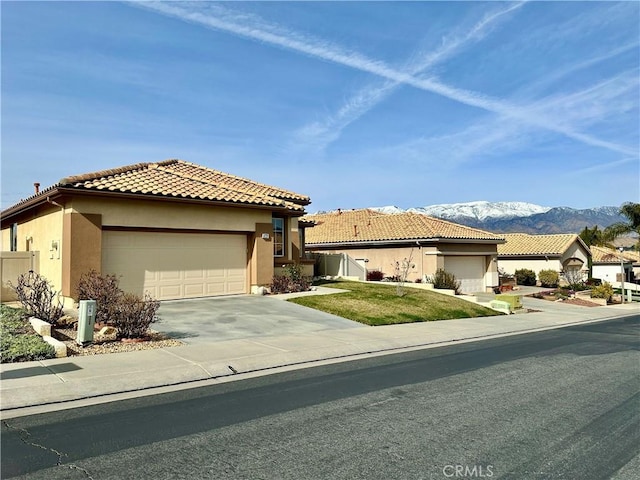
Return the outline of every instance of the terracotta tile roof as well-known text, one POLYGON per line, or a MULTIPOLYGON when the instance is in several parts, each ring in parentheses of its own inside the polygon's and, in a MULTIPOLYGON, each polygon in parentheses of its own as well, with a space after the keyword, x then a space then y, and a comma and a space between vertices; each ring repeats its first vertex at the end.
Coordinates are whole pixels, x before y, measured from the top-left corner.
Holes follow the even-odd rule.
MULTIPOLYGON (((607 263, 620 264, 620 252, 614 249, 605 247, 591 246, 590 249, 591 250, 593 263, 607 263)), ((624 251, 622 254, 625 262, 640 263, 640 254, 629 251, 624 251)))
POLYGON ((498 246, 498 256, 524 256, 547 255, 555 256, 564 254, 569 247, 576 241, 580 243, 587 249, 587 248, 577 234, 563 234, 533 235, 521 233, 515 233, 511 234, 503 234, 507 242, 498 246))
POLYGON ((301 220, 314 222, 315 226, 306 230, 305 237, 305 244, 310 245, 374 242, 429 239, 453 239, 484 240, 493 241, 497 243, 502 240, 502 236, 416 213, 409 213, 387 214, 368 209, 359 209, 303 216, 301 220))
POLYGON ((310 204, 309 197, 228 174, 181 160, 168 160, 155 163, 143 163, 63 178, 55 187, 62 187, 83 190, 106 191, 174 198, 185 198, 253 205, 272 206, 304 213, 304 205, 310 204))

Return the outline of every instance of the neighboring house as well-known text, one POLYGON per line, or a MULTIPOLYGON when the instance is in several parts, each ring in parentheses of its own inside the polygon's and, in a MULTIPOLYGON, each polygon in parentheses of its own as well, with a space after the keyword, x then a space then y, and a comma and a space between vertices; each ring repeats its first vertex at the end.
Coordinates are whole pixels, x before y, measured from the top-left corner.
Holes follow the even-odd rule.
POLYGON ((614 249, 605 247, 591 246, 592 258, 592 276, 610 283, 619 282, 621 277, 622 270, 624 269, 625 275, 625 281, 632 281, 636 278, 640 278, 640 255, 634 252, 624 251, 622 253, 614 249))
POLYGON ((77 284, 82 274, 92 269, 102 273, 118 275, 121 289, 142 295, 146 292, 160 300, 248 293, 271 283, 274 272, 285 264, 300 261, 304 249, 298 220, 310 202, 307 196, 259 183, 180 160, 169 160, 156 163, 144 163, 65 178, 55 185, 37 193, 2 212, 2 250, 39 252, 34 269, 51 281, 68 302, 75 297, 77 284))
POLYGON ((454 274, 460 282, 463 293, 484 292, 497 285, 499 280, 496 265, 497 245, 503 241, 502 236, 420 214, 409 213, 387 214, 368 209, 360 209, 305 216, 305 220, 314 222, 315 226, 306 231, 306 246, 309 251, 339 253, 345 254, 361 264, 366 265, 367 270, 381 270, 385 276, 394 276, 394 264, 410 258, 409 282, 434 274, 438 268, 454 274))
POLYGON ((582 272, 586 275, 588 270, 588 260, 591 253, 586 244, 575 234, 562 234, 534 235, 519 233, 503 234, 506 242, 498 246, 498 266, 503 273, 511 274, 520 269, 527 269, 532 270, 537 274, 542 270, 553 270, 559 272, 565 271, 582 272))

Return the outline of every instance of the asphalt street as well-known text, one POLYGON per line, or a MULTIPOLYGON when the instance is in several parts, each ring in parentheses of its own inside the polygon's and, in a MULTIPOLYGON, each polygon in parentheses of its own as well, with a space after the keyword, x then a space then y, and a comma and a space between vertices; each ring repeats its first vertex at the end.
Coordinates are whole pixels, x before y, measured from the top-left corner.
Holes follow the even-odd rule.
POLYGON ((640 363, 638 335, 640 316, 567 328, 346 362, 207 387, 34 416, 9 419, 2 422, 2 478, 59 479, 327 479, 435 479, 458 478, 551 479, 636 479, 640 449, 640 363))

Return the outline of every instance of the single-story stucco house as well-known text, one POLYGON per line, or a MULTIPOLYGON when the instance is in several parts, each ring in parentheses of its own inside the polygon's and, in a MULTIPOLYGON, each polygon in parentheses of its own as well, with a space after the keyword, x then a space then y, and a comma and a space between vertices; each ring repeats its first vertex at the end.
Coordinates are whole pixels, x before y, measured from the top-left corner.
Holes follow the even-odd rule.
POLYGON ((505 243, 498 245, 498 266, 505 274, 514 274, 515 270, 524 269, 533 270, 537 275, 541 270, 568 271, 583 272, 586 278, 588 270, 588 260, 591 255, 589 248, 577 234, 551 234, 535 235, 520 233, 504 234, 505 243))
POLYGON ((592 260, 592 276, 606 282, 612 283, 620 281, 622 271, 624 268, 625 276, 624 280, 627 282, 633 281, 636 276, 640 277, 640 272, 635 271, 640 268, 640 255, 634 252, 629 252, 625 251, 621 252, 611 248, 595 246, 591 246, 592 260))
POLYGON ((3 259, 31 253, 32 268, 45 277, 60 291, 69 305, 75 297, 77 284, 82 274, 91 270, 119 276, 122 290, 142 295, 146 292, 160 300, 248 293, 271 283, 274 273, 285 264, 301 261, 303 249, 298 221, 311 201, 307 196, 232 175, 184 161, 174 159, 155 163, 143 163, 64 178, 56 184, 35 194, 2 212, 1 217, 3 259))
POLYGON ((353 210, 340 210, 328 213, 308 215, 303 218, 314 223, 314 227, 307 229, 305 243, 308 251, 338 253, 345 254, 366 266, 366 270, 380 270, 387 276, 393 276, 395 263, 411 258, 407 280, 412 281, 432 275, 440 268, 452 273, 460 280, 462 293, 485 292, 499 283, 496 261, 497 245, 504 241, 502 236, 416 213, 383 213, 370 209, 353 210))

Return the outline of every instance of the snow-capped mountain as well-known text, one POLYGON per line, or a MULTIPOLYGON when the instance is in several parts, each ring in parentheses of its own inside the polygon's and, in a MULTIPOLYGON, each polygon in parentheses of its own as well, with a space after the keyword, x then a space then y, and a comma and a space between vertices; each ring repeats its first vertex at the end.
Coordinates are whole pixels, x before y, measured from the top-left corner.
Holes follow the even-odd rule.
POLYGON ((448 220, 465 225, 497 233, 519 232, 524 233, 579 233, 583 228, 597 226, 603 229, 614 223, 624 221, 623 217, 619 215, 618 208, 609 206, 586 209, 575 209, 567 207, 546 207, 524 202, 495 202, 480 201, 467 203, 447 204, 411 208, 404 210, 394 206, 378 207, 371 208, 386 213, 400 213, 404 211, 424 214, 448 220))
POLYGON ((475 202, 435 205, 424 207, 412 208, 408 210, 414 212, 446 219, 459 219, 465 217, 482 221, 489 219, 503 219, 519 217, 524 217, 549 211, 552 207, 546 207, 524 202, 499 202, 477 201, 475 202))

